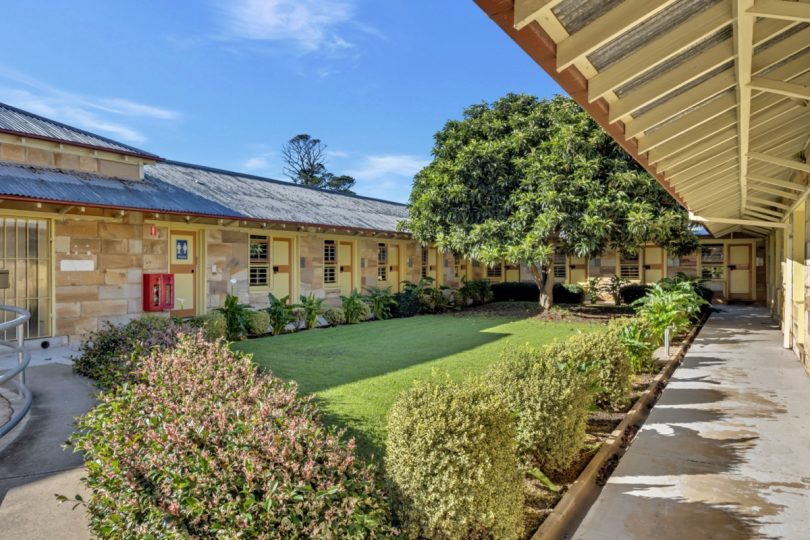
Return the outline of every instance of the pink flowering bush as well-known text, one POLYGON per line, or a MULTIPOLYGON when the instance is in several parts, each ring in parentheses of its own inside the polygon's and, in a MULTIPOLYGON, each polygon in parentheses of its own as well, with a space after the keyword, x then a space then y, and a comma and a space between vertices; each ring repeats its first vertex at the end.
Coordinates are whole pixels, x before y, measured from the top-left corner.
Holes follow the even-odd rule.
POLYGON ((319 421, 319 412, 311 398, 297 397, 297 386, 256 370, 248 357, 230 351, 223 342, 209 343, 201 335, 183 336, 175 349, 158 351, 140 362, 135 381, 100 396, 100 404, 79 421, 79 430, 71 440, 77 451, 84 451, 87 470, 85 482, 92 492, 88 505, 92 532, 104 538, 376 538, 392 535, 386 502, 375 480, 374 471, 357 460, 353 441, 342 443, 339 433, 324 428, 319 421))

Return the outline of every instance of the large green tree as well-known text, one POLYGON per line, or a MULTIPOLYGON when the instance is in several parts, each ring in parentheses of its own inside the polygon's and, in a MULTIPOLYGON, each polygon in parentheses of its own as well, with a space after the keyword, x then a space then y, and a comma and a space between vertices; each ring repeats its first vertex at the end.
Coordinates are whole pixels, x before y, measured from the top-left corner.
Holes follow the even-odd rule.
POLYGON ((564 96, 540 100, 532 96, 510 94, 491 104, 483 103, 466 108, 463 120, 450 120, 435 137, 432 162, 416 175, 410 199, 410 218, 400 225, 423 243, 434 242, 442 249, 490 264, 506 261, 527 263, 540 290, 540 305, 550 307, 552 279, 547 279, 556 246, 579 257, 592 257, 608 249, 634 255, 644 243, 653 242, 678 255, 696 250, 698 242, 690 230, 687 212, 574 102, 564 96))

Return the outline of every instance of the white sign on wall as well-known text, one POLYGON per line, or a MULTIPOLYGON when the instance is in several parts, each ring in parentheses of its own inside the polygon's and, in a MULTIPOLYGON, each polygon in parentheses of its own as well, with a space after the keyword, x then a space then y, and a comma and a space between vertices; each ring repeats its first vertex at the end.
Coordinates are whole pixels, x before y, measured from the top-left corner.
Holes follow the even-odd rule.
POLYGON ((95 261, 91 259, 87 260, 62 260, 60 263, 60 271, 70 271, 74 272, 79 271, 95 271, 95 261))

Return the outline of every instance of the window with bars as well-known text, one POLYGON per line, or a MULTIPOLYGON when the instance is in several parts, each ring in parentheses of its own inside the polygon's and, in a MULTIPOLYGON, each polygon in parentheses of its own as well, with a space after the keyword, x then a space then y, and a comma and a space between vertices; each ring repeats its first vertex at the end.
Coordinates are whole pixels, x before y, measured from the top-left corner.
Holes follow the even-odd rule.
POLYGON ((324 284, 328 285, 337 283, 337 248, 335 240, 324 240, 323 250, 324 272, 324 284))
POLYGON ((263 286, 269 286, 269 278, 270 274, 269 269, 270 260, 269 247, 269 237, 260 235, 251 235, 249 249, 249 284, 256 287, 263 286))
POLYGON ((701 246, 701 277, 704 279, 723 279, 725 267, 725 252, 723 244, 706 244, 701 246))
POLYGON ((421 252, 421 277, 424 278, 428 276, 429 247, 422 247, 421 252))
POLYGON ((487 277, 490 278, 500 278, 502 275, 502 269, 501 265, 494 265, 496 266, 491 266, 487 268, 487 277))
POLYGON ((626 255, 622 254, 620 262, 620 277, 631 280, 640 278, 639 259, 639 255, 626 255))
POLYGON ((564 251, 559 249, 555 249, 553 261, 553 265, 554 275, 555 279, 565 279, 567 274, 566 271, 566 255, 564 251))
POLYGON ((387 272, 388 246, 384 243, 378 243, 378 255, 377 264, 378 262, 377 275, 378 281, 387 281, 387 272))

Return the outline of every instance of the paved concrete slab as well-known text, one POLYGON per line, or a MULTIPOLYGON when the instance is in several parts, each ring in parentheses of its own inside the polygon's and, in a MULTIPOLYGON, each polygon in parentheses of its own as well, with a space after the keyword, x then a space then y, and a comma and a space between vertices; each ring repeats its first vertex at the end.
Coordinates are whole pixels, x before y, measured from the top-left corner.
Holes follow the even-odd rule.
POLYGON ((73 373, 65 354, 51 350, 49 360, 42 356, 35 367, 27 369, 27 384, 33 393, 33 406, 26 419, 0 441, 0 537, 26 539, 87 538, 86 519, 82 508, 72 511, 69 504, 59 505, 55 497, 57 493, 71 497, 78 493, 84 493, 80 480, 83 470, 81 455, 62 448, 74 428, 73 419, 93 407, 95 390, 89 380, 73 373))
POLYGON ((573 537, 581 540, 710 538, 715 539, 771 538, 810 538, 810 381, 793 353, 782 348, 781 332, 764 308, 728 306, 712 316, 672 379, 639 434, 573 537))

